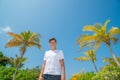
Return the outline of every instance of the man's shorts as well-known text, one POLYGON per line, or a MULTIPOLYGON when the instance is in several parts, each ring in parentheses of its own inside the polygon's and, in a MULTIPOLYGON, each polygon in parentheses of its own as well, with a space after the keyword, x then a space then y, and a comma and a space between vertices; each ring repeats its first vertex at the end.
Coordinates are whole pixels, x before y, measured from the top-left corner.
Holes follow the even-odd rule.
POLYGON ((47 74, 43 74, 43 80, 61 80, 61 75, 53 75, 47 74))

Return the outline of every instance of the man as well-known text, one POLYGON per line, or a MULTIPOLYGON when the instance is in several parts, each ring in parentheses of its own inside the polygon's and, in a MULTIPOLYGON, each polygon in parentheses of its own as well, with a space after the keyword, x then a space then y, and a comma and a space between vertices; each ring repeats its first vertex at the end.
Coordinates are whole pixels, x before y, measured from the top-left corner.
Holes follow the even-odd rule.
POLYGON ((39 80, 66 80, 65 77, 66 79, 65 72, 64 57, 62 50, 57 50, 56 47, 57 40, 55 38, 51 38, 50 40, 49 38, 49 42, 51 50, 45 52, 44 58, 44 62, 42 66, 41 72, 39 78, 39 80))

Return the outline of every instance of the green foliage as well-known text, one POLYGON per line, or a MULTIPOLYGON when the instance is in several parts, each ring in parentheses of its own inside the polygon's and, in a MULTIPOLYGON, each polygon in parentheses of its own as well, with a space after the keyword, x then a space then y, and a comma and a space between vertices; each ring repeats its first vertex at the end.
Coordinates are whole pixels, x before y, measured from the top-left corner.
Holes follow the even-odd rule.
MULTIPOLYGON (((37 80, 39 76, 40 70, 40 68, 38 67, 34 67, 36 68, 28 69, 22 69, 18 70, 17 77, 16 75, 16 80, 37 80)), ((0 66, 0 80, 12 80, 13 74, 15 70, 15 68, 11 67, 0 66)))
POLYGON ((101 71, 96 74, 97 75, 92 78, 94 80, 120 80, 120 67, 110 66, 106 66, 102 68, 101 71))
MULTIPOLYGON (((109 58, 107 57, 103 59, 103 63, 104 62, 110 63, 107 65, 111 66, 109 65, 113 66, 117 66, 117 65, 113 58, 109 58)), ((117 59, 120 63, 120 57, 117 57, 117 59)))
POLYGON ((80 72, 82 73, 77 74, 79 73, 73 75, 70 79, 71 80, 92 80, 92 77, 96 75, 95 74, 94 72, 86 72, 88 73, 80 72))
POLYGON ((14 74, 15 69, 11 67, 12 68, 8 68, 4 66, 0 66, 0 80, 11 80, 12 78, 13 72, 14 74))
POLYGON ((87 72, 84 76, 82 80, 91 80, 91 78, 96 74, 93 72, 87 72))
POLYGON ((75 74, 69 79, 72 80, 120 80, 120 67, 114 66, 106 66, 102 67, 101 71, 100 71, 97 73, 96 74, 92 72, 83 73, 85 72, 83 72, 75 74))
POLYGON ((9 59, 10 61, 9 57, 5 56, 3 52, 0 51, 0 66, 5 66, 9 64, 9 59))
MULTIPOLYGON (((19 62, 20 58, 19 56, 18 58, 17 54, 15 58, 11 57, 9 59, 9 66, 12 67, 16 68, 19 62)), ((24 67, 24 65, 27 60, 27 58, 23 58, 19 67, 20 68, 24 67)))

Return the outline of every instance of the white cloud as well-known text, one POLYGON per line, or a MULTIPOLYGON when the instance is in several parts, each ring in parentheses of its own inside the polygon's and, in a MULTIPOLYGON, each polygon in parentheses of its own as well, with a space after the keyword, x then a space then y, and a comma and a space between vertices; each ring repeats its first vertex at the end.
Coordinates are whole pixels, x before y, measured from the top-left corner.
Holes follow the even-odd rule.
POLYGON ((1 31, 6 32, 11 32, 13 30, 8 26, 1 29, 3 30, 1 31))
POLYGON ((7 32, 12 32, 12 31, 11 27, 7 26, 8 27, 0 27, 0 34, 4 32, 6 33, 7 32))

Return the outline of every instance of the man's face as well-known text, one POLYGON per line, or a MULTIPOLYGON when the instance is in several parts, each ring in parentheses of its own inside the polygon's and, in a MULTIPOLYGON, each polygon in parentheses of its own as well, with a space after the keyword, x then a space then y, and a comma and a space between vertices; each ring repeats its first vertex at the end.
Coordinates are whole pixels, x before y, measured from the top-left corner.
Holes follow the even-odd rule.
POLYGON ((55 40, 51 40, 53 41, 50 41, 50 45, 51 49, 55 49, 56 48, 56 44, 55 40))

